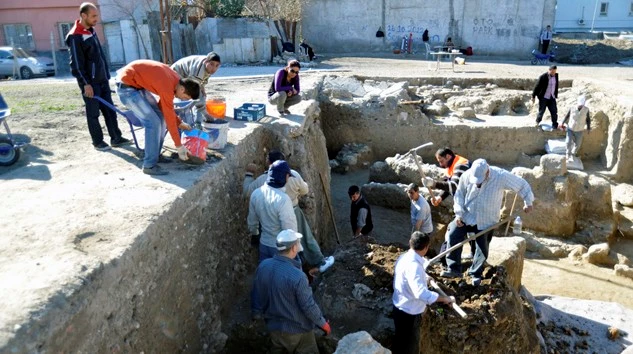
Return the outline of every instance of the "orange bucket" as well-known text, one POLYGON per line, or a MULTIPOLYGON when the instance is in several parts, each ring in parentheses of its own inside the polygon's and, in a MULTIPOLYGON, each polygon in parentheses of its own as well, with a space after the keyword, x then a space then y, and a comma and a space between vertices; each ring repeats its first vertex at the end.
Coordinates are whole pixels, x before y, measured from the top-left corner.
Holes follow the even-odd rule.
POLYGON ((224 97, 213 97, 206 100, 206 107, 207 113, 211 115, 212 117, 220 119, 224 119, 226 115, 226 103, 224 97))

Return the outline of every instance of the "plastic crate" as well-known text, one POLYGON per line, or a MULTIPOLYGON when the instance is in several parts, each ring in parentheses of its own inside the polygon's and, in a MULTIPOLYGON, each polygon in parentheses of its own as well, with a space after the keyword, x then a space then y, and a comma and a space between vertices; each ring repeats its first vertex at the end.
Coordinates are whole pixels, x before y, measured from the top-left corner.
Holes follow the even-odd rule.
POLYGON ((251 121, 258 121, 266 115, 266 104, 250 103, 246 103, 238 108, 234 108, 234 120, 251 121))

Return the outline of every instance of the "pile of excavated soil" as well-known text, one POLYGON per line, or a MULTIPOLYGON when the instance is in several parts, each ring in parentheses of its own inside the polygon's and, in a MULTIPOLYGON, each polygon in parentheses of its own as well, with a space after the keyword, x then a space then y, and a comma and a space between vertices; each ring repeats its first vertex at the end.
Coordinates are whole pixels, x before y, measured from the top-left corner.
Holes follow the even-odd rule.
POLYGON ((559 47, 556 51, 556 61, 561 63, 576 64, 605 64, 614 63, 622 60, 633 59, 633 41, 622 39, 605 39, 601 40, 579 39, 569 39, 555 38, 553 43, 559 47))
MULTIPOLYGON (((432 353, 461 352, 517 352, 526 353, 538 351, 539 346, 536 331, 535 315, 530 304, 526 301, 507 283, 505 270, 500 267, 486 267, 482 284, 478 286, 471 286, 469 277, 459 280, 450 280, 438 277, 442 267, 434 264, 428 273, 440 283, 446 293, 455 296, 458 304, 469 316, 463 320, 448 305, 432 304, 423 315, 422 335, 424 352, 432 353)), ((324 275, 316 292, 317 301, 333 326, 335 335, 339 337, 360 330, 366 330, 385 347, 390 347, 393 334, 393 322, 391 318, 392 305, 391 298, 394 266, 397 259, 406 249, 394 244, 383 245, 357 240, 344 245, 336 254, 337 262, 331 271, 324 275)))

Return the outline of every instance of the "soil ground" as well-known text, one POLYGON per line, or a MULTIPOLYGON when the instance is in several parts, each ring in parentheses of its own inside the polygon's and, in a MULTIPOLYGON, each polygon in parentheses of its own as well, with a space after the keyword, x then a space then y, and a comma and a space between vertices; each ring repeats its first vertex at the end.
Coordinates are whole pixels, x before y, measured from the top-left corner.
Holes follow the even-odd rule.
POLYGON ((589 39, 571 39, 555 38, 553 43, 549 46, 556 52, 556 61, 561 63, 574 64, 601 64, 625 61, 633 59, 633 40, 617 39, 587 40, 589 39), (559 46, 556 50, 553 46, 559 46))
MULTIPOLYGON (((6 324, 9 318, 26 316, 35 307, 42 306, 51 295, 71 283, 81 285, 81 274, 85 269, 116 258, 138 233, 158 216, 167 202, 195 183, 200 168, 173 162, 167 169, 172 173, 166 178, 152 178, 139 173, 140 162, 131 146, 101 154, 92 148, 85 121, 83 105, 74 80, 56 78, 0 82, 0 90, 14 112, 8 122, 17 139, 29 142, 18 162, 10 167, 0 167, 0 185, 5 203, 0 210, 0 227, 3 237, 3 246, 0 250, 0 296, 5 299, 0 307, 0 323, 6 324)), ((339 75, 381 76, 386 78, 409 77, 516 77, 535 78, 547 69, 543 66, 531 66, 528 61, 509 61, 503 58, 473 58, 457 72, 428 70, 434 63, 421 61, 420 57, 390 56, 325 57, 320 67, 334 71, 339 75)), ((572 266, 561 261, 526 262, 523 284, 534 293, 549 293, 587 298, 598 298, 623 303, 624 299, 633 299, 633 285, 627 279, 601 280, 612 279, 602 268, 572 266), (537 288, 544 283, 562 285, 549 288, 537 288), (569 279, 573 279, 573 293, 565 285, 569 279), (595 285, 595 278, 601 282, 599 287, 595 285)), ((589 79, 604 87, 606 92, 621 95, 633 92, 633 69, 616 65, 602 65, 593 67, 573 66, 558 67, 561 78, 589 79)), ((270 82, 270 76, 252 78, 214 78, 207 87, 208 92, 218 91, 225 95, 229 104, 263 101, 270 82)), ((348 222, 349 202, 346 191, 351 183, 360 184, 367 182, 366 171, 342 176, 334 175, 332 189, 338 228, 343 243, 352 236, 348 222)), ((406 243, 408 232, 407 213, 374 208, 377 229, 375 235, 381 243, 406 243)), ((301 80, 313 80, 320 72, 305 69, 301 80)), ((275 67, 262 67, 260 73, 264 75, 273 74, 275 67)), ((121 118, 119 123, 126 137, 131 137, 121 118)), ((239 67, 225 69, 239 75, 239 67)))

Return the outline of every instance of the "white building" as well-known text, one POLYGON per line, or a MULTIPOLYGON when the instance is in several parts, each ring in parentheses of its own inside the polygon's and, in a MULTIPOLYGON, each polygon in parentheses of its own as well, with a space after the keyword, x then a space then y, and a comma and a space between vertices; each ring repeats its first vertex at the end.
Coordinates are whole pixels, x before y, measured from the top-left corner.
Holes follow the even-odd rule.
POLYGON ((598 31, 612 32, 629 31, 633 31, 633 0, 558 0, 556 6, 555 22, 552 27, 557 32, 575 32, 598 31))

